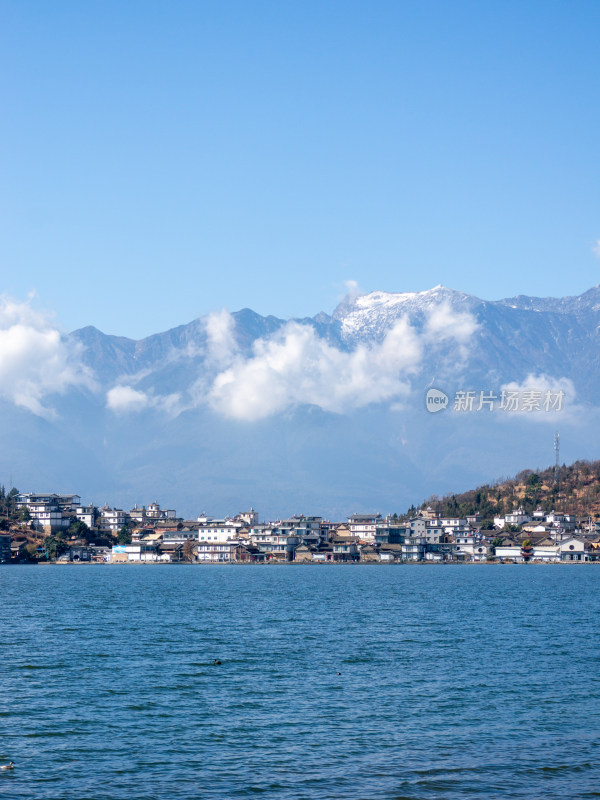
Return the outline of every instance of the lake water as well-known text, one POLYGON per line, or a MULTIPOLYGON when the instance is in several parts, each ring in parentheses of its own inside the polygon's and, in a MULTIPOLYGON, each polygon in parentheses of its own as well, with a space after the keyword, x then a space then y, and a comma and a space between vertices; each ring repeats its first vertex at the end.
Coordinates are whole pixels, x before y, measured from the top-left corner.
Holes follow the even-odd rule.
POLYGON ((18 764, 13 772, 0 772, 0 796, 41 800, 148 800, 152 798, 242 798, 388 800, 442 798, 600 798, 600 705, 599 670, 600 568, 593 566, 115 566, 0 566, 1 648, 0 759, 18 764))

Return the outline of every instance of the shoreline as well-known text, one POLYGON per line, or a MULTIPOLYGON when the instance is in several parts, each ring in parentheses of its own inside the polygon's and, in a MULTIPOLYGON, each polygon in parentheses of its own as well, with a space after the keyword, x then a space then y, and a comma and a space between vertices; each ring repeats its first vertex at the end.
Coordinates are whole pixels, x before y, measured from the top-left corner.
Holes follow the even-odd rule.
POLYGON ((414 562, 407 561, 391 562, 284 562, 208 562, 204 563, 194 562, 156 562, 148 561, 108 562, 79 562, 59 562, 7 563, 0 566, 26 566, 97 567, 163 566, 174 567, 210 567, 214 566, 223 567, 229 566, 238 567, 376 567, 485 567, 516 566, 520 567, 533 566, 600 566, 600 561, 560 561, 504 562, 493 561, 485 562, 428 562, 424 561, 414 562))

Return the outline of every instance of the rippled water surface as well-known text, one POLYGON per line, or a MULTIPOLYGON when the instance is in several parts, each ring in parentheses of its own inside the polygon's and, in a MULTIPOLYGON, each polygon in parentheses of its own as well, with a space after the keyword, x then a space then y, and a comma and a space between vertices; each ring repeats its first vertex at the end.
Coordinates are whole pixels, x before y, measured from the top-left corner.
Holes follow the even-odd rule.
POLYGON ((599 656, 600 568, 595 566, 95 566, 0 566, 0 759, 16 761, 15 771, 0 773, 0 796, 41 800, 130 800, 154 798, 244 798, 390 800, 405 798, 600 798, 600 719, 599 656))

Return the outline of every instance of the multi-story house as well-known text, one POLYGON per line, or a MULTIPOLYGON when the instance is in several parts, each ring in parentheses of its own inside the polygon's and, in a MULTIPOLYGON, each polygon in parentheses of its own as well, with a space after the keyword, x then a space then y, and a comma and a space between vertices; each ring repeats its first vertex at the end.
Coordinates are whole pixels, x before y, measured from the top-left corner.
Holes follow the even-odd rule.
POLYGON ((189 539, 194 541, 198 541, 198 527, 193 527, 195 528, 184 526, 186 527, 178 528, 164 529, 162 532, 162 540, 165 545, 169 545, 182 544, 189 539))
POLYGON ((238 533, 243 524, 240 520, 214 520, 214 521, 200 524, 198 528, 198 539, 199 543, 206 542, 226 542, 237 538, 238 533))
POLYGON ((301 538, 295 535, 285 532, 277 526, 269 526, 263 525, 253 527, 250 532, 250 539, 252 543, 256 547, 269 558, 289 561, 293 560, 295 550, 301 543, 301 538))
POLYGON ((107 506, 99 509, 98 526, 100 530, 108 531, 112 533, 118 533, 121 529, 129 520, 129 515, 124 510, 115 508, 114 509, 107 506))
POLYGON ((322 517, 307 517, 300 515, 276 522, 276 526, 281 535, 291 535, 296 536, 300 539, 301 543, 307 546, 317 546, 323 540, 322 529, 322 517))
POLYGON ((138 508, 137 503, 129 513, 130 519, 138 526, 142 526, 151 525, 153 522, 161 520, 173 520, 177 518, 175 509, 161 509, 159 503, 155 502, 150 504, 147 508, 144 506, 138 508))
POLYGON ((358 561, 360 557, 359 542, 358 537, 343 537, 337 536, 331 540, 331 543, 334 561, 358 561))
POLYGON ((75 510, 81 503, 81 498, 77 495, 44 494, 34 493, 24 493, 17 496, 16 505, 19 510, 27 510, 32 523, 39 529, 48 534, 52 534, 68 526, 70 522, 70 517, 75 514, 75 510))
POLYGON ((257 512, 251 507, 250 511, 246 512, 241 512, 236 515, 235 519, 242 522, 246 527, 251 527, 259 523, 259 516, 257 512))
POLYGON ((522 507, 520 507, 514 511, 509 512, 505 514, 505 524, 510 525, 522 526, 525 523, 532 521, 530 515, 526 513, 522 507))
POLYGON ((440 520, 436 518, 437 519, 430 519, 426 520, 425 535, 427 545, 438 544, 445 541, 447 537, 446 531, 442 525, 440 520))
POLYGON ((356 513, 348 517, 348 526, 352 535, 357 537, 363 541, 374 542, 375 540, 377 525, 382 523, 382 514, 358 514, 356 513))
POLYGON ((425 559, 426 547, 426 539, 424 535, 415 534, 406 538, 401 547, 402 560, 413 561, 419 561, 425 559))
POLYGON ((406 525, 385 521, 387 522, 376 526, 376 532, 374 541, 375 545, 401 544, 408 534, 409 530, 406 525))
POLYGON ((235 560, 235 553, 238 543, 233 541, 203 541, 198 544, 197 555, 197 560, 202 563, 228 563, 235 560))
POLYGON ((80 521, 87 525, 90 529, 94 528, 96 519, 96 508, 92 505, 82 506, 80 505, 75 508, 74 516, 80 521))

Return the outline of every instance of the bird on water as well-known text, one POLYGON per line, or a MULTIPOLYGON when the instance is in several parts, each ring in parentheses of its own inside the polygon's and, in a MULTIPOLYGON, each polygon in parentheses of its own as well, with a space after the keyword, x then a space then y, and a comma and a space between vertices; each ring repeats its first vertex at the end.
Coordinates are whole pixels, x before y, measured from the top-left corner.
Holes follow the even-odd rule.
POLYGON ((220 660, 216 659, 213 660, 213 665, 220 665, 223 663, 220 660))
POLYGON ((0 769, 3 770, 10 770, 14 769, 15 764, 11 761, 10 760, 9 764, 0 766, 0 769))

